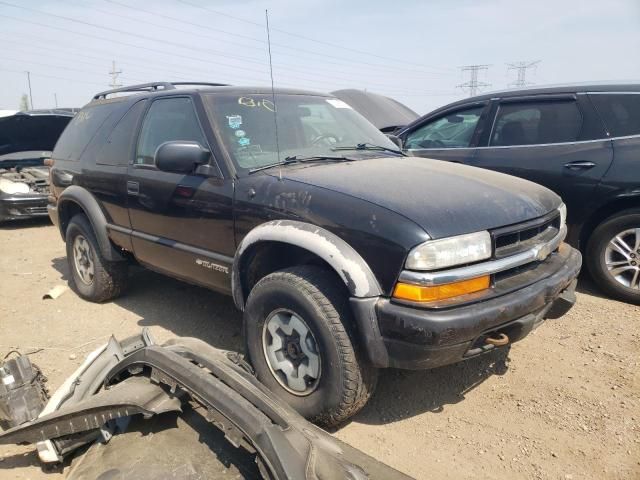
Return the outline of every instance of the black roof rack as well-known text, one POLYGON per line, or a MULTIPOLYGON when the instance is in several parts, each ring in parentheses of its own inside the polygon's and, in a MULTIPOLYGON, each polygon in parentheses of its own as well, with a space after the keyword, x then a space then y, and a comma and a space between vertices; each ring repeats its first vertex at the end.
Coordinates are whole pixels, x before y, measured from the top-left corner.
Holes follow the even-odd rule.
POLYGON ((123 87, 100 92, 93 96, 93 100, 105 99, 109 95, 117 93, 132 92, 149 92, 161 90, 169 90, 176 89, 176 86, 191 85, 196 86, 200 85, 205 86, 228 86, 228 84, 205 82, 152 82, 150 83, 140 84, 123 87))

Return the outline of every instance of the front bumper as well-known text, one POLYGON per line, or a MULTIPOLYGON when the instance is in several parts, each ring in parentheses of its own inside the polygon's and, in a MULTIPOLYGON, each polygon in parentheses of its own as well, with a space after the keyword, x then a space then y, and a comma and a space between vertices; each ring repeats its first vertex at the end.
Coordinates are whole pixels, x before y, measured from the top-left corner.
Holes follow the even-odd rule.
POLYGON ((31 194, 0 194, 0 221, 24 219, 30 218, 47 216, 48 195, 44 194, 35 193, 31 194))
POLYGON ((560 249, 535 267, 535 281, 529 285, 489 299, 461 306, 438 309, 415 308, 395 303, 387 298, 379 298, 375 305, 375 314, 379 333, 384 346, 383 362, 373 360, 379 366, 409 369, 426 369, 453 363, 482 354, 495 348, 483 341, 490 334, 505 333, 509 338, 509 344, 520 340, 547 318, 557 318, 567 312, 575 302, 574 292, 581 265, 581 256, 579 252, 566 244, 561 244, 560 249))

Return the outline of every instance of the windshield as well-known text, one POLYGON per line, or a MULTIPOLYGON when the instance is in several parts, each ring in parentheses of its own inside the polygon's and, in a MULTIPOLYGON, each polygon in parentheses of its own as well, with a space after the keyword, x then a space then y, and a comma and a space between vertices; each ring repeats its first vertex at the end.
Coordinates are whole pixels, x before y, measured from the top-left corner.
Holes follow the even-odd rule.
MULTIPOLYGON (((334 149, 340 147, 355 147, 360 144, 374 145, 390 149, 397 150, 397 146, 346 103, 334 98, 308 95, 276 94, 280 161, 294 157, 299 159, 321 156, 335 157, 338 153, 334 149)), ((229 155, 240 169, 253 169, 279 162, 275 130, 273 97, 269 94, 235 95, 208 94, 204 96, 210 108, 216 129, 229 155)), ((351 156, 351 152, 340 150, 339 155, 351 156)), ((384 152, 367 152, 371 155, 386 155, 384 152)), ((363 153, 354 150, 353 156, 363 153)))

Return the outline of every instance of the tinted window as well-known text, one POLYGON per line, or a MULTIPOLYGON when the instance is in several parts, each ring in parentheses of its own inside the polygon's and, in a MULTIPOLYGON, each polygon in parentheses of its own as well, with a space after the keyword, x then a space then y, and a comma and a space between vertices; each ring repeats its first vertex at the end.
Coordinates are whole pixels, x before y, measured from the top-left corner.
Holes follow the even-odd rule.
POLYGON ((112 131, 100 152, 96 157, 96 164, 117 165, 127 165, 131 157, 138 121, 144 109, 146 101, 139 101, 133 105, 125 115, 120 120, 112 131))
POLYGON ((609 132, 613 136, 623 136, 640 134, 640 94, 592 94, 590 96, 600 115, 603 119, 609 132))
POLYGON ((582 116, 574 100, 561 102, 533 102, 506 104, 501 105, 498 112, 490 145, 500 146, 542 144, 572 142, 578 139, 582 124, 582 116))
POLYGON ((53 155, 54 158, 69 160, 78 160, 83 151, 101 126, 116 109, 117 104, 103 104, 101 105, 87 106, 75 115, 62 134, 56 145, 53 155))
POLYGON ((153 165, 155 150, 163 143, 169 141, 195 141, 206 147, 207 145, 190 98, 181 97, 179 98, 170 98, 157 100, 153 102, 147 114, 141 131, 135 160, 135 164, 142 164, 153 165))
POLYGON ((476 107, 471 109, 459 111, 439 118, 424 125, 408 135, 405 144, 405 148, 410 149, 433 148, 462 148, 469 147, 472 137, 484 108, 485 107, 476 107))

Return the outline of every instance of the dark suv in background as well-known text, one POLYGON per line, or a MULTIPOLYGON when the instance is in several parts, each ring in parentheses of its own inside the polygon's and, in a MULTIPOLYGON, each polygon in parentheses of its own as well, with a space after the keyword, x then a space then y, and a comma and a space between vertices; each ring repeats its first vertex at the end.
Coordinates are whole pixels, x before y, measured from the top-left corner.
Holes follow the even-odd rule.
POLYGON ((640 85, 584 85, 535 88, 490 93, 456 102, 433 111, 398 132, 405 150, 411 155, 462 163, 515 175, 548 187, 561 196, 568 208, 568 242, 582 251, 589 271, 596 283, 611 296, 633 303, 640 303, 640 85))
POLYGON ((53 192, 50 214, 66 242, 71 284, 80 297, 101 302, 118 296, 126 287, 128 263, 135 260, 146 267, 232 296, 244 316, 245 347, 260 381, 306 416, 324 425, 334 425, 360 410, 375 388, 378 367, 430 368, 471 358, 522 339, 546 318, 557 318, 573 305, 575 282, 581 263, 580 253, 564 243, 566 210, 559 197, 546 188, 521 179, 466 166, 405 156, 386 136, 343 101, 332 96, 303 91, 224 86, 181 89, 170 83, 157 83, 100 93, 76 115, 54 149, 51 172, 53 192))

